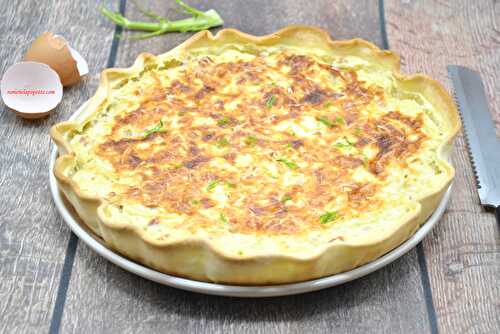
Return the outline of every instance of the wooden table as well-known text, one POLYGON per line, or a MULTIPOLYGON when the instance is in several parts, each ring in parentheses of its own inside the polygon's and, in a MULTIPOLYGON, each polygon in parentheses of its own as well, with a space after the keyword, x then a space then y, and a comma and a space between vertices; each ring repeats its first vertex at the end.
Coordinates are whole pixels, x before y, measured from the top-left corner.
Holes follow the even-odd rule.
MULTIPOLYGON (((63 34, 90 64, 90 75, 80 84, 65 90, 63 102, 48 119, 25 122, 3 107, 0 119, 0 333, 48 332, 109 333, 155 332, 282 333, 336 332, 343 333, 500 333, 500 249, 499 228, 492 215, 480 207, 473 175, 463 137, 458 138, 453 159, 457 172, 452 198, 445 216, 431 234, 416 248, 389 266, 355 282, 318 292, 296 296, 255 300, 204 296, 159 285, 126 272, 95 254, 72 234, 55 209, 48 188, 49 126, 64 120, 92 95, 97 86, 99 73, 104 67, 129 66, 140 52, 163 53, 188 38, 188 33, 171 34, 141 41, 118 37, 122 32, 98 14, 96 2, 69 0, 46 2, 2 0, 0 4, 0 60, 1 72, 20 59, 34 37, 47 30, 63 34)), ((405 72, 426 72, 449 87, 445 65, 453 63, 470 66, 482 73, 492 111, 500 121, 500 2, 489 0, 468 1, 410 0, 321 1, 317 0, 276 1, 220 0, 210 2, 221 14, 228 26, 253 34, 268 34, 286 25, 298 23, 321 26, 338 39, 360 37, 400 53, 405 72)), ((169 10, 173 1, 151 0, 146 3, 162 14, 179 15, 169 10)), ((121 0, 120 7, 130 18, 140 18, 132 3, 121 0)), ((188 1, 204 9, 211 6, 201 1, 188 1)), ((117 7, 116 3, 108 2, 108 7, 117 7)))

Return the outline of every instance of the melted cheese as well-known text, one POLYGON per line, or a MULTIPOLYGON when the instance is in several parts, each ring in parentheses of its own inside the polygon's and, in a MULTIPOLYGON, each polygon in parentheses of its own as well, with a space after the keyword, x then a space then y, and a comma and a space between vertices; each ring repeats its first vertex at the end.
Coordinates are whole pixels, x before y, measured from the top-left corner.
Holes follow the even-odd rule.
POLYGON ((319 56, 294 50, 275 49, 259 53, 228 49, 217 54, 201 53, 181 60, 156 58, 150 61, 143 72, 115 84, 106 102, 94 117, 88 121, 80 132, 73 135, 70 143, 79 163, 66 173, 87 193, 105 197, 111 204, 105 213, 117 220, 140 226, 155 238, 161 239, 195 235, 215 238, 222 243, 231 238, 230 251, 240 254, 237 238, 268 251, 274 247, 289 249, 296 247, 313 248, 348 229, 366 226, 382 220, 396 220, 413 207, 412 200, 434 183, 439 182, 442 169, 435 154, 439 141, 441 120, 431 104, 420 94, 402 89, 390 72, 359 57, 319 56), (295 242, 286 237, 293 234, 295 242))

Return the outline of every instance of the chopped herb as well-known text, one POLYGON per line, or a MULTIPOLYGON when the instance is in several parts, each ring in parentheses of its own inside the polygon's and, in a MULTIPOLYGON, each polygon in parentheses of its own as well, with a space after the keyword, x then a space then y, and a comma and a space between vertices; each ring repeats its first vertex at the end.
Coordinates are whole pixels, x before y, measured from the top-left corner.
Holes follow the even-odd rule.
POLYGON ((340 125, 344 125, 345 123, 345 119, 342 117, 340 116, 338 116, 335 118, 335 122, 340 125))
POLYGON ((209 191, 213 190, 219 183, 219 180, 214 180, 210 182, 207 187, 206 190, 209 191))
POLYGON ((227 224, 228 222, 227 218, 226 217, 223 213, 220 213, 219 218, 223 223, 227 224))
POLYGON ((228 117, 224 117, 220 119, 219 119, 217 123, 219 126, 223 126, 229 124, 230 120, 228 117))
POLYGON ((429 165, 434 169, 435 174, 439 175, 439 174, 443 173, 442 172, 438 164, 435 160, 432 160, 429 165))
POLYGON ((187 112, 183 111, 179 111, 177 115, 181 117, 185 115, 186 115, 187 112))
POLYGON ((340 148, 347 148, 351 146, 347 143, 341 142, 337 142, 336 144, 335 142, 335 147, 340 148))
POLYGON ((360 127, 356 127, 354 133, 354 134, 358 136, 362 134, 362 129, 360 127))
POLYGON ((170 59, 165 61, 164 61, 162 66, 159 67, 158 70, 163 70, 175 67, 182 65, 182 62, 178 60, 174 59, 170 59))
POLYGON ((335 125, 333 121, 332 121, 326 117, 325 116, 321 116, 317 118, 318 121, 329 127, 333 127, 335 125))
POLYGON ((157 132, 161 132, 164 131, 163 128, 163 123, 161 119, 158 124, 157 124, 153 127, 150 129, 145 131, 144 136, 146 138, 152 134, 157 132))
POLYGON ((334 105, 333 104, 333 103, 329 101, 328 101, 326 102, 325 102, 323 106, 324 108, 328 108, 334 105))
POLYGON ((277 161, 282 163, 286 165, 289 168, 293 170, 295 170, 299 168, 299 167, 295 162, 287 160, 286 158, 279 158, 281 159, 277 159, 277 161))
POLYGON ((228 188, 232 188, 232 189, 236 188, 236 184, 229 182, 225 182, 225 184, 228 188))
POLYGON ((220 139, 216 142, 216 146, 220 148, 228 146, 230 144, 228 140, 226 138, 222 138, 220 139))
POLYGON ((326 224, 337 219, 338 217, 338 215, 336 211, 328 211, 321 215, 320 218, 320 223, 322 224, 326 224))
POLYGON ((257 138, 254 136, 250 135, 245 138, 245 144, 249 146, 254 146, 257 142, 257 138))
POLYGON ((199 205, 201 202, 198 200, 195 199, 191 201, 191 204, 195 205, 199 205))
POLYGON ((271 109, 275 103, 276 102, 276 98, 275 95, 271 95, 267 101, 266 102, 266 107, 269 109, 271 109))
POLYGON ((280 202, 284 204, 285 203, 290 200, 292 200, 292 197, 291 196, 287 194, 288 195, 284 195, 281 199, 280 202))
POLYGON ((352 147, 353 143, 350 141, 345 137, 344 136, 343 141, 338 141, 340 142, 335 143, 335 147, 340 148, 348 148, 352 147))
POLYGON ((345 124, 345 120, 341 116, 337 116, 334 121, 331 120, 325 116, 321 116, 317 118, 318 121, 329 127, 332 127, 336 125, 343 125, 345 124))
POLYGON ((177 169, 184 167, 185 166, 181 163, 178 163, 173 166, 176 170, 177 169))

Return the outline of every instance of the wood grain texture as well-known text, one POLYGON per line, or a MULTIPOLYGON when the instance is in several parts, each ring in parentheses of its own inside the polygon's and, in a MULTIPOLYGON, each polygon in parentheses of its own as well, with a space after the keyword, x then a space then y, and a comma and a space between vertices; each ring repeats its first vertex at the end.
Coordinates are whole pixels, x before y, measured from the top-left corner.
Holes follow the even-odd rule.
MULTIPOLYGON (((85 101, 96 88, 95 75, 74 87, 65 90, 62 103, 51 116, 43 120, 27 121, 18 118, 1 103, 0 116, 0 333, 47 332, 59 284, 61 270, 70 231, 63 223, 52 202, 48 184, 48 169, 50 145, 48 130, 51 125, 67 118, 81 102, 85 101)), ((2 74, 13 63, 20 60, 34 37, 47 30, 61 34, 71 41, 73 47, 80 50, 89 63, 91 73, 97 73, 104 65, 111 40, 108 26, 101 22, 91 25, 87 23, 95 21, 95 5, 91 2, 78 2, 68 1, 39 3, 32 1, 0 1, 0 70, 2 74)))
MULTIPOLYGON (((261 333, 293 333, 316 332, 361 333, 369 332, 386 333, 429 333, 429 324, 424 301, 419 269, 415 250, 393 264, 365 278, 343 286, 305 295, 281 298, 254 300, 205 296, 181 291, 150 282, 124 271, 103 259, 80 243, 76 257, 61 329, 65 333, 82 333, 117 332, 126 333, 141 332, 148 333, 164 331, 175 333, 195 333, 199 332, 230 333, 256 332, 261 333)), ((348 1, 239 1, 227 0, 211 2, 226 20, 225 27, 233 27, 258 35, 270 33, 288 24, 299 23, 322 26, 337 38, 362 37, 381 45, 377 2, 369 0, 356 2, 348 1)), ((166 51, 188 38, 189 34, 171 34, 157 38, 139 41, 126 39, 122 40, 118 50, 117 66, 130 66, 138 54, 144 51, 158 54, 166 51)), ((162 14, 172 13, 162 0, 148 3, 162 14)), ((139 18, 131 3, 127 3, 127 15, 133 18, 139 18)), ((206 4, 199 4, 201 8, 208 9, 206 4)))
MULTIPOLYGON (((500 248, 499 227, 492 213, 486 212, 480 206, 472 171, 463 137, 459 137, 456 147, 454 157, 457 174, 451 203, 445 217, 429 237, 424 240, 424 245, 439 330, 443 333, 500 333, 500 248)), ((491 112, 499 125, 500 118, 500 78, 500 3, 496 1, 439 1, 435 0, 417 1, 401 1, 391 0, 386 2, 387 31, 391 48, 403 54, 404 69, 409 72, 425 72, 451 88, 446 71, 446 64, 458 64, 468 66, 480 72, 487 90, 491 112)))

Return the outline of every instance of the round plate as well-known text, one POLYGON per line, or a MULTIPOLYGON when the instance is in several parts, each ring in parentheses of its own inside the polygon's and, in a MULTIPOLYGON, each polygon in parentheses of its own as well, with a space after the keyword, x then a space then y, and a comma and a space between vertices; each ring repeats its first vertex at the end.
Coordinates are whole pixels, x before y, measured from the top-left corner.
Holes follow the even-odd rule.
MULTIPOLYGON (((214 295, 242 297, 266 297, 290 295, 314 291, 342 284, 366 275, 387 265, 400 257, 413 248, 432 230, 443 214, 450 197, 451 185, 435 211, 414 235, 395 249, 387 253, 378 259, 349 271, 321 278, 303 282, 289 284, 260 286, 242 286, 211 283, 182 278, 162 273, 131 260, 107 248, 103 240, 91 232, 78 217, 74 210, 59 190, 56 179, 52 171, 58 154, 57 147, 53 145, 50 158, 49 176, 51 193, 57 208, 66 223, 77 236, 94 251, 108 260, 122 268, 144 278, 169 286, 190 291, 214 295)), ((74 119, 83 109, 87 104, 83 104, 70 119, 74 119)))

